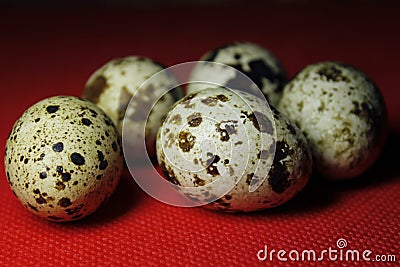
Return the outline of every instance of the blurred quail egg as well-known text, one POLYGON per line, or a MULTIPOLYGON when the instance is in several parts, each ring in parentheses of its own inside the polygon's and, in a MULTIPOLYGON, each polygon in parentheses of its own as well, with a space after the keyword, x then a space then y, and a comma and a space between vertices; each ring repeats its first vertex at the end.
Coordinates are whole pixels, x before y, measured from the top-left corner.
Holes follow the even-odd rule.
POLYGON ((358 176, 367 170, 378 157, 382 149, 386 135, 387 121, 387 113, 382 95, 374 83, 362 72, 350 66, 334 62, 323 62, 305 67, 285 88, 278 108, 302 129, 309 142, 313 156, 316 168, 323 176, 333 179, 344 179, 358 176))
POLYGON ((305 186, 309 178, 312 163, 309 149, 305 138, 299 129, 275 109, 270 110, 265 100, 248 93, 237 90, 230 90, 215 87, 188 95, 176 103, 167 115, 158 133, 157 140, 157 155, 160 166, 167 179, 173 183, 182 187, 199 187, 197 192, 185 196, 203 203, 210 203, 205 207, 229 212, 240 211, 251 211, 273 207, 282 204, 290 199, 305 186), (215 192, 225 192, 217 197, 215 192), (226 187, 222 191, 217 187, 226 187))
MULTIPOLYGON (((141 142, 145 137, 148 150, 150 156, 155 154, 154 144, 157 131, 160 126, 162 117, 166 114, 175 101, 183 96, 183 91, 179 87, 173 90, 167 91, 170 87, 174 88, 177 82, 173 76, 168 72, 164 72, 155 79, 151 79, 151 82, 145 83, 150 77, 164 69, 161 65, 148 58, 132 56, 112 60, 105 64, 91 75, 87 82, 82 96, 86 99, 90 100, 102 108, 115 124, 121 135, 123 123, 130 135, 129 142, 125 143, 127 151, 134 151, 137 142, 141 142), (155 103, 154 107, 147 118, 146 109, 151 109, 155 103), (137 101, 128 105, 133 95, 137 101), (145 134, 141 129, 146 129, 145 134)), ((136 156, 132 152, 130 156, 136 156)))
POLYGON ((96 210, 101 204, 107 200, 117 186, 122 168, 122 155, 117 131, 113 123, 103 111, 91 102, 70 96, 58 96, 45 99, 28 108, 16 122, 6 143, 5 166, 8 181, 14 193, 21 203, 31 212, 41 217, 54 221, 69 221, 82 218, 96 210))
POLYGON ((210 84, 204 83, 198 83, 198 81, 206 81, 233 89, 242 89, 249 92, 250 86, 247 77, 258 87, 251 90, 261 90, 265 96, 273 106, 277 105, 281 96, 283 87, 287 79, 286 73, 278 59, 269 51, 256 44, 245 42, 235 42, 220 47, 205 54, 200 60, 208 62, 199 62, 192 72, 190 78, 192 82, 197 81, 188 85, 187 90, 187 94, 197 92, 210 86, 210 84), (206 64, 210 61, 223 64, 206 64), (236 71, 239 71, 247 76, 241 75, 236 71))

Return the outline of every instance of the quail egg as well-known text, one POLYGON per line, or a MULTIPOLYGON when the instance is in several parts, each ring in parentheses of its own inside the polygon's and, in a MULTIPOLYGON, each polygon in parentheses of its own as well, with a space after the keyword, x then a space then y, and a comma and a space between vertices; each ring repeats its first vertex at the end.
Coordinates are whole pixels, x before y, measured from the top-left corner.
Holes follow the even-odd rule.
POLYGON ((126 152, 132 152, 129 156, 143 156, 134 154, 136 143, 146 139, 146 143, 149 155, 154 157, 155 151, 154 144, 157 131, 160 126, 162 117, 166 114, 175 101, 183 96, 183 90, 179 87, 175 88, 177 82, 170 72, 162 72, 157 78, 145 83, 150 77, 164 69, 161 65, 148 58, 133 56, 115 59, 110 61, 94 72, 88 80, 85 87, 82 97, 93 102, 103 109, 116 125, 121 135, 123 123, 128 130, 124 131, 130 133, 129 142, 124 143, 127 147, 126 152), (148 119, 145 110, 153 107, 154 107, 149 114, 148 119), (129 106, 130 101, 134 95, 136 101, 129 106), (145 133, 140 129, 146 129, 145 133), (169 91, 170 88, 176 89, 169 91))
POLYGON ((333 179, 341 179, 352 178, 360 175, 368 169, 378 157, 382 149, 386 135, 387 123, 387 114, 383 97, 375 84, 362 72, 354 67, 334 62, 322 62, 305 67, 284 89, 283 96, 278 108, 302 129, 309 142, 313 156, 316 168, 323 176, 333 179))
POLYGON ((21 203, 31 212, 41 217, 54 221, 69 221, 82 218, 96 210, 112 194, 118 183, 122 169, 123 159, 117 130, 112 122, 104 112, 94 104, 88 101, 70 96, 58 96, 45 99, 35 104, 25 111, 15 124, 6 143, 5 166, 9 184, 12 190, 21 203))
POLYGON ((238 89, 250 92, 249 89, 260 91, 260 89, 273 106, 277 105, 281 96, 283 87, 287 79, 285 71, 278 59, 269 51, 256 44, 245 42, 234 42, 218 48, 209 52, 202 56, 201 60, 207 62, 199 62, 192 72, 190 78, 192 83, 188 84, 187 91, 188 94, 200 91, 211 85, 206 83, 201 83, 201 81, 211 82, 218 85, 225 86, 232 89, 238 89), (258 87, 253 89, 247 79, 247 77, 258 87), (210 61, 223 64, 206 64, 210 61), (244 74, 242 76, 238 71, 244 74))
POLYGON ((198 188, 197 192, 184 195, 203 203, 209 203, 205 207, 229 212, 242 211, 253 211, 272 207, 282 204, 290 199, 305 186, 309 178, 312 164, 310 152, 305 138, 300 130, 274 108, 270 109, 265 100, 243 91, 214 87, 190 94, 176 103, 167 115, 158 133, 157 140, 157 156, 161 169, 169 181, 184 188, 198 188))

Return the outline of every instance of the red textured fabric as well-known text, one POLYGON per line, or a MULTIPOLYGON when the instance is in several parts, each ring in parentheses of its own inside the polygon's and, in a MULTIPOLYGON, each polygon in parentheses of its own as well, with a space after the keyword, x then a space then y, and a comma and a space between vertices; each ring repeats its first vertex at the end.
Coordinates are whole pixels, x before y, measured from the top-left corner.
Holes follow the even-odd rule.
POLYGON ((52 223, 37 218, 22 207, 12 193, 7 183, 2 163, 0 170, 0 266, 53 266, 57 265, 80 266, 94 265, 99 266, 181 266, 250 266, 265 265, 284 266, 290 264, 308 266, 352 266, 379 265, 376 261, 281 262, 276 258, 262 262, 257 259, 257 252, 267 245, 269 250, 297 250, 312 249, 318 251, 331 247, 337 249, 336 241, 341 238, 347 241, 346 249, 371 250, 373 255, 396 255, 396 261, 384 266, 398 266, 400 259, 400 207, 400 172, 397 153, 400 149, 399 68, 400 26, 398 6, 390 5, 357 6, 357 1, 351 6, 289 6, 285 5, 212 8, 208 7, 190 8, 138 9, 67 9, 33 10, 0 9, 0 120, 0 153, 4 152, 5 141, 13 124, 26 108, 43 98, 54 95, 80 95, 85 81, 93 71, 112 58, 134 54, 148 56, 167 65, 198 59, 205 51, 233 40, 245 40, 259 43, 273 51, 282 61, 292 76, 305 65, 323 60, 338 60, 354 65, 368 73, 382 90, 389 111, 390 133, 387 145, 380 160, 368 173, 353 181, 337 183, 320 181, 314 178, 302 193, 283 206, 261 212, 245 214, 225 214, 198 208, 179 208, 163 204, 146 195, 126 172, 114 196, 105 207, 83 220, 71 223, 52 223))

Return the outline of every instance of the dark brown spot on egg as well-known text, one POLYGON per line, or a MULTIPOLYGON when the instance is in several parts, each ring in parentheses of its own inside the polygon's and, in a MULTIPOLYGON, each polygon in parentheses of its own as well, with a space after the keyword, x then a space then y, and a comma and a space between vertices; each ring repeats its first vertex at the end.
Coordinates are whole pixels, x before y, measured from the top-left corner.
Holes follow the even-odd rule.
POLYGON ((57 173, 59 173, 59 174, 63 172, 63 167, 61 166, 57 166, 56 169, 57 173))
POLYGON ((80 212, 83 206, 83 204, 81 204, 73 208, 69 208, 65 209, 66 214, 70 216, 73 215, 74 215, 80 212))
POLYGON ((52 146, 53 151, 58 152, 62 152, 64 148, 64 146, 62 142, 59 142, 55 144, 52 146))
POLYGON ((72 205, 72 203, 69 198, 66 198, 64 197, 60 199, 58 203, 59 206, 63 207, 67 207, 71 205, 72 205))
POLYGON ((226 200, 228 200, 232 199, 232 196, 230 195, 226 195, 224 196, 226 200))
POLYGON ((195 141, 196 137, 194 136, 189 132, 185 131, 181 131, 178 136, 178 142, 179 146, 183 152, 189 152, 191 148, 193 148, 195 141))
POLYGON ((321 112, 325 110, 325 102, 322 100, 321 99, 320 106, 318 107, 318 111, 321 112))
POLYGON ((106 160, 104 161, 102 161, 99 165, 99 169, 101 170, 105 170, 108 166, 108 161, 106 160))
POLYGON ((44 179, 47 178, 47 172, 41 172, 39 175, 40 179, 44 179))
POLYGON ((133 95, 129 92, 127 87, 123 86, 122 90, 121 91, 120 99, 119 103, 120 103, 118 112, 119 116, 119 120, 120 119, 124 118, 125 113, 131 99, 133 95))
POLYGON ((83 98, 88 99, 95 103, 97 103, 102 92, 108 87, 107 80, 104 76, 100 75, 101 76, 97 76, 93 82, 91 84, 87 85, 83 93, 83 98))
POLYGON ((40 197, 35 199, 37 204, 41 205, 42 204, 46 204, 47 202, 41 195, 40 197))
POLYGON ((211 175, 215 177, 215 176, 220 175, 220 174, 217 168, 217 163, 219 162, 220 158, 218 155, 214 155, 211 153, 207 153, 207 154, 210 158, 207 159, 206 164, 206 172, 211 175))
MULTIPOLYGON (((174 142, 175 138, 175 136, 173 132, 170 132, 166 137, 166 144, 165 146, 167 147, 171 147, 174 142)), ((168 128, 167 130, 169 130, 168 128)))
POLYGON ((177 125, 180 125, 182 121, 182 118, 180 114, 176 114, 172 116, 169 120, 169 122, 177 125))
POLYGON ((40 121, 40 118, 36 118, 35 120, 35 124, 36 123, 40 121))
POLYGON ((239 122, 235 120, 232 121, 225 121, 216 124, 216 131, 220 133, 220 140, 223 141, 227 141, 230 139, 230 135, 233 134, 237 133, 237 131, 235 123, 239 122), (225 124, 222 128, 221 125, 222 123, 226 123, 225 124), (227 124, 231 122, 234 124, 227 124))
POLYGON ((190 108, 194 106, 191 104, 191 100, 195 97, 196 97, 198 93, 193 93, 191 94, 190 94, 181 99, 180 102, 185 108, 190 108))
POLYGON ((237 141, 239 142, 235 142, 234 145, 237 146, 243 144, 243 142, 241 141, 237 141))
POLYGON ((88 126, 89 126, 93 123, 88 119, 86 118, 82 118, 82 120, 81 120, 83 125, 88 126))
POLYGON ((221 198, 216 200, 215 199, 215 203, 214 201, 213 203, 218 205, 220 209, 226 209, 230 207, 231 205, 231 203, 227 202, 225 202, 225 200, 221 198))
POLYGON ((98 158, 100 162, 104 161, 104 155, 101 151, 97 150, 97 152, 98 158))
POLYGON ((108 165, 108 161, 106 159, 105 161, 104 154, 100 151, 99 150, 97 151, 99 162, 100 160, 99 168, 100 170, 104 170, 106 169, 108 165))
POLYGON ((196 127, 200 125, 202 121, 202 118, 200 113, 197 112, 192 114, 187 117, 187 121, 190 127, 196 127))
POLYGON ((80 154, 76 152, 75 152, 71 154, 71 158, 70 156, 72 162, 76 165, 81 166, 79 165, 83 165, 85 164, 85 160, 83 156, 80 154))
POLYGON ((328 81, 338 82, 342 81, 346 82, 350 82, 350 79, 346 76, 342 74, 342 71, 335 66, 333 65, 327 65, 329 66, 324 66, 317 72, 320 76, 324 78, 328 81))
POLYGON ((269 173, 269 184, 274 192, 279 193, 283 193, 290 186, 291 182, 289 179, 290 174, 287 168, 286 164, 284 160, 290 155, 291 155, 295 152, 291 149, 289 147, 285 141, 278 141, 276 144, 276 148, 275 155, 272 166, 269 173))
POLYGON ((56 189, 60 191, 65 189, 65 187, 66 187, 64 183, 60 181, 57 181, 55 187, 56 189))
POLYGON ((62 173, 62 180, 63 182, 67 182, 71 180, 71 174, 69 173, 62 173))
POLYGON ((167 180, 173 184, 181 186, 179 185, 181 185, 179 181, 177 180, 175 175, 172 169, 167 168, 164 161, 161 161, 160 163, 160 167, 167 180))
POLYGON ((211 97, 207 97, 207 98, 201 100, 201 104, 202 103, 209 106, 215 106, 217 104, 218 100, 215 98, 211 97))
POLYGON ((228 81, 227 86, 229 88, 233 88, 246 91, 250 88, 251 84, 247 79, 247 77, 256 84, 258 88, 263 89, 263 79, 266 79, 277 86, 274 89, 275 92, 280 92, 283 90, 283 86, 286 81, 286 73, 282 72, 275 73, 273 69, 262 59, 256 59, 247 63, 250 69, 249 71, 245 70, 241 64, 231 65, 233 67, 238 70, 245 75, 237 75, 232 79, 228 81))
POLYGON ((112 148, 114 152, 117 152, 117 145, 115 141, 112 143, 112 148))
POLYGON ((302 101, 301 101, 297 103, 297 109, 301 112, 302 111, 304 106, 304 102, 302 101))
POLYGON ((193 175, 194 179, 194 185, 199 186, 203 186, 205 185, 205 181, 203 179, 199 178, 197 174, 195 174, 193 175))
POLYGON ((250 185, 254 175, 254 173, 249 173, 251 174, 247 174, 246 181, 247 184, 250 185))
POLYGON ((54 113, 58 111, 59 107, 58 105, 51 105, 46 107, 46 111, 51 114, 52 113, 54 113))
POLYGON ((229 140, 230 138, 230 137, 226 129, 221 129, 219 125, 217 125, 217 131, 220 133, 221 137, 220 135, 220 140, 224 142, 229 140))
POLYGON ((96 118, 98 114, 95 110, 91 109, 88 110, 91 112, 91 116, 95 118, 96 118))
POLYGON ((371 124, 374 124, 374 119, 375 121, 376 116, 370 107, 370 105, 365 102, 362 102, 361 104, 357 101, 353 101, 352 103, 353 105, 353 109, 349 112, 359 117, 365 121, 371 122, 371 124))
POLYGON ((273 134, 274 130, 273 131, 273 126, 271 120, 270 120, 263 114, 257 111, 252 112, 254 113, 247 114, 249 113, 245 111, 241 111, 241 113, 246 115, 249 120, 252 121, 253 124, 256 129, 261 132, 265 132, 269 134, 273 134))
POLYGON ((110 119, 106 118, 105 117, 104 121, 107 126, 109 126, 113 125, 113 124, 110 119))
POLYGON ((201 100, 202 103, 209 106, 214 106, 216 105, 218 101, 225 102, 229 101, 229 98, 226 96, 222 94, 221 94, 214 96, 210 96, 206 98, 201 100))
POLYGON ((222 94, 218 94, 220 95, 216 95, 215 98, 220 101, 222 102, 226 102, 229 101, 229 98, 226 96, 222 94))

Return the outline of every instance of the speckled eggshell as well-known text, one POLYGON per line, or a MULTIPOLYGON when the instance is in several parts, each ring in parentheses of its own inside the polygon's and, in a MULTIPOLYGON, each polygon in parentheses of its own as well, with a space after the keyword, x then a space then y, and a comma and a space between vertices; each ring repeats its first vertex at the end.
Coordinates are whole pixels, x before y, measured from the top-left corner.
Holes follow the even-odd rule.
POLYGON ((300 130, 274 108, 272 112, 265 112, 266 106, 265 101, 248 93, 236 90, 227 90, 223 88, 210 88, 200 92, 191 94, 178 101, 168 114, 158 133, 157 140, 157 151, 158 161, 167 179, 176 184, 185 187, 203 187, 195 197, 201 201, 207 200, 216 191, 212 182, 223 177, 238 182, 230 191, 205 207, 229 212, 242 211, 253 211, 277 206, 289 200, 304 187, 308 180, 311 170, 311 156, 306 140, 300 130), (272 166, 267 176, 261 177, 267 167, 272 166), (259 183, 256 191, 250 192, 250 186, 259 183), (272 155, 276 146, 275 158, 272 155))
POLYGON ((300 127, 309 141, 316 169, 325 177, 333 179, 344 179, 358 176, 367 170, 378 157, 382 149, 386 135, 387 121, 387 113, 382 95, 374 83, 362 72, 350 66, 334 62, 323 62, 305 67, 285 88, 282 98, 278 108, 300 127))
MULTIPOLYGON (((256 44, 245 42, 234 42, 220 47, 205 54, 200 60, 205 61, 210 61, 225 64, 234 68, 227 68, 222 65, 210 64, 198 64, 191 73, 190 81, 212 81, 221 86, 226 86, 231 89, 241 89, 242 86, 247 86, 245 81, 240 77, 234 69, 238 70, 249 77, 257 86, 256 90, 261 90, 272 106, 277 105, 281 96, 282 91, 287 79, 285 71, 278 59, 271 52, 256 44)), ((187 94, 198 92, 210 86, 209 84, 199 83, 188 84, 187 90, 187 94)))
POLYGON ((82 218, 96 210, 112 194, 118 183, 122 169, 123 160, 117 130, 106 114, 94 104, 88 101, 69 96, 58 96, 45 99, 28 108, 15 124, 6 143, 5 166, 7 177, 12 190, 21 203, 31 212, 41 217, 54 221, 69 221, 82 218))
POLYGON ((164 94, 169 87, 176 84, 175 78, 166 72, 154 79, 144 87, 142 87, 143 83, 155 74, 164 69, 161 65, 148 58, 136 56, 129 56, 115 59, 108 62, 93 73, 87 81, 82 97, 95 103, 106 112, 118 128, 120 134, 122 134, 122 128, 126 111, 125 126, 131 134, 130 142, 125 143, 130 147, 136 147, 136 142, 140 142, 145 138, 150 156, 155 154, 154 148, 155 138, 162 118, 176 101, 183 96, 183 90, 179 87, 174 90, 164 94), (134 94, 138 104, 131 104, 127 112, 129 102, 134 94), (146 109, 154 106, 147 119, 146 109), (159 101, 159 95, 164 95, 159 101), (145 136, 142 129, 146 129, 145 136))

